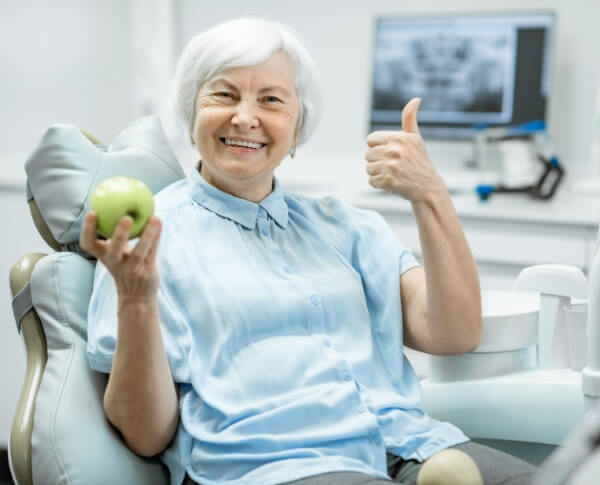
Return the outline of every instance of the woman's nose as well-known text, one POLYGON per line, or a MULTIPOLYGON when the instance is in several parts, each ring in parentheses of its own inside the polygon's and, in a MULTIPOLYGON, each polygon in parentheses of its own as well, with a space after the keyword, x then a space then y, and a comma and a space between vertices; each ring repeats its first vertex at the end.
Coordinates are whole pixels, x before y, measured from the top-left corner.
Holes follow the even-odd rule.
POLYGON ((236 105, 234 113, 231 120, 232 125, 237 126, 242 131, 247 131, 259 126, 260 122, 256 108, 251 102, 246 101, 242 101, 236 105))

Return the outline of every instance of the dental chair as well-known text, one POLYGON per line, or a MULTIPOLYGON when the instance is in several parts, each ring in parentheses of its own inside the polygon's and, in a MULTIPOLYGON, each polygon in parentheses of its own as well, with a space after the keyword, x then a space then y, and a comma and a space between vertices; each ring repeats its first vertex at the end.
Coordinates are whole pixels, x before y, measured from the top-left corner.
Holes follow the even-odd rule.
POLYGON ((10 270, 10 283, 17 327, 25 342, 27 354, 26 374, 9 438, 9 462, 14 480, 18 485, 43 484, 137 484, 164 485, 169 483, 168 473, 159 460, 141 458, 128 449, 117 432, 105 418, 102 405, 107 376, 89 369, 86 357, 86 330, 87 310, 92 288, 95 261, 79 250, 77 243, 83 218, 87 211, 90 194, 99 182, 113 175, 125 175, 143 180, 154 193, 185 175, 170 149, 158 117, 147 117, 136 121, 120 134, 110 146, 103 146, 97 139, 73 126, 56 124, 48 130, 26 163, 28 203, 37 229, 54 252, 48 255, 40 253, 25 255, 10 270))

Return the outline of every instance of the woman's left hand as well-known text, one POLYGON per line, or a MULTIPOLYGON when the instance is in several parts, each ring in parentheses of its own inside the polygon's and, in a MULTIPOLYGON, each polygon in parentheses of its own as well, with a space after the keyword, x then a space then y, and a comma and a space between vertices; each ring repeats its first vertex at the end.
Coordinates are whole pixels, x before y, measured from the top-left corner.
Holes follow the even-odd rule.
POLYGON ((376 131, 371 133, 366 140, 368 147, 365 157, 368 163, 366 169, 369 176, 369 182, 373 187, 382 189, 388 192, 397 194, 412 202, 417 202, 428 199, 432 195, 447 192, 444 182, 430 160, 420 133, 417 121, 417 113, 421 100, 413 97, 405 106, 402 113, 402 129, 398 131, 376 131))

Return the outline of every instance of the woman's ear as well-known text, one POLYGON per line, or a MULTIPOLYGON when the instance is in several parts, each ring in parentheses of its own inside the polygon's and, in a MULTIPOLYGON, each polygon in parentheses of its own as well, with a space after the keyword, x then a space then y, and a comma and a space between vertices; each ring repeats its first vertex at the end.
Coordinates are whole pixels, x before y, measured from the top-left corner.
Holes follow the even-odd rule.
POLYGON ((291 146, 289 151, 289 155, 292 159, 294 158, 296 153, 297 141, 299 137, 299 131, 300 130, 296 129, 291 146))
POLYGON ((298 113, 298 117, 297 122, 295 128, 292 145, 295 147, 300 136, 302 130, 303 124, 303 110, 301 106, 298 113))

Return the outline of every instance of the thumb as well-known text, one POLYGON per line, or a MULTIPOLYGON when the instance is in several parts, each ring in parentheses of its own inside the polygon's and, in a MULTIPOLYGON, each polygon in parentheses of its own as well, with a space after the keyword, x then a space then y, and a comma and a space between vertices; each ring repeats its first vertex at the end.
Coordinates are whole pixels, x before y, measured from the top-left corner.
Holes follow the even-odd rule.
POLYGON ((402 112, 402 130, 406 132, 413 133, 419 133, 419 129, 417 119, 417 113, 421 102, 421 98, 412 98, 405 106, 402 112))

